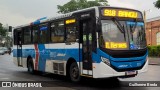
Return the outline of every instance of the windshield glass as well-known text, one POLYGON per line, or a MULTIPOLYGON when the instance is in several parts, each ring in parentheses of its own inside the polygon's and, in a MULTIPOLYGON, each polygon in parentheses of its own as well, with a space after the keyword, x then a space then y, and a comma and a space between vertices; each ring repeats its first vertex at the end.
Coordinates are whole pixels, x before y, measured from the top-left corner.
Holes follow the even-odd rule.
POLYGON ((103 20, 101 21, 102 25, 102 33, 100 39, 100 43, 101 47, 111 49, 121 50, 136 49, 141 49, 146 47, 145 35, 144 24, 143 22, 135 22, 123 21, 107 20, 103 20))
POLYGON ((146 47, 145 31, 144 27, 144 23, 142 22, 129 22, 127 21, 126 23, 128 31, 129 31, 130 45, 130 49, 142 49, 146 47))

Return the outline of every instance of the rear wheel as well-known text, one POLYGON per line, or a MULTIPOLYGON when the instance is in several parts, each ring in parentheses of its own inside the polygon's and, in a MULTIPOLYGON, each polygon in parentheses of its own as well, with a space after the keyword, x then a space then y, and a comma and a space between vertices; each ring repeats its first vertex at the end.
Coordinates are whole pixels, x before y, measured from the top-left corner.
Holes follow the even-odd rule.
POLYGON ((80 81, 80 77, 81 79, 79 69, 77 63, 75 62, 73 62, 70 67, 70 74, 69 72, 71 81, 76 82, 80 81))
POLYGON ((34 67, 32 59, 29 59, 28 62, 28 72, 32 74, 34 73, 34 67))

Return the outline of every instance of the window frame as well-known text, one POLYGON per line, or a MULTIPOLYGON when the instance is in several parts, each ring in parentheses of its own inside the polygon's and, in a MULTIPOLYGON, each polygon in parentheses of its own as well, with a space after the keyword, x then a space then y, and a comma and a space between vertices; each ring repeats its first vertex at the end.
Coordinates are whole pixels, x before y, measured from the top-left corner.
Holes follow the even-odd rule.
POLYGON ((40 40, 39 35, 39 25, 33 25, 31 29, 31 35, 32 33, 31 38, 32 44, 39 44, 39 38, 40 40), (33 28, 36 27, 37 27, 38 34, 37 38, 37 42, 34 42, 33 31, 34 31, 33 28))
POLYGON ((70 24, 65 24, 65 41, 68 42, 78 42, 76 40, 80 38, 77 37, 79 37, 77 25, 76 23, 72 23, 70 24), (67 30, 68 32, 67 27, 73 27, 71 28, 75 27, 76 28, 75 35, 76 37, 75 41, 67 41, 67 34, 68 36, 67 30))
POLYGON ((22 28, 23 32, 23 36, 22 41, 23 39, 23 45, 24 45, 32 44, 32 28, 29 26, 24 27, 22 28), (30 30, 30 43, 25 43, 25 35, 24 37, 25 33, 24 35, 26 28, 29 28, 26 30, 30 30))
POLYGON ((63 19, 57 19, 59 20, 54 20, 49 23, 49 30, 50 36, 49 34, 50 38, 50 42, 48 43, 65 43, 65 20, 63 19), (63 39, 64 37, 63 41, 59 42, 53 42, 52 39, 52 33, 54 31, 56 30, 54 28, 52 32, 52 29, 52 27, 51 26, 56 23, 58 23, 59 22, 63 22, 63 32, 64 30, 63 39))
POLYGON ((41 25, 46 25, 47 27, 46 41, 45 43, 42 43, 41 40, 37 42, 40 44, 48 44, 50 41, 50 39, 48 39, 47 38, 49 38, 50 28, 50 23, 49 22, 45 22, 38 25, 39 29, 38 30, 39 34, 38 32, 39 36, 39 39, 41 39, 40 34, 41 31, 40 28, 41 25))
POLYGON ((18 36, 18 34, 16 33, 21 32, 22 36, 21 34, 21 45, 24 45, 23 41, 24 43, 24 41, 23 28, 16 28, 15 30, 14 28, 13 35, 13 45, 19 45, 18 40, 17 42, 18 38, 17 34, 18 36))
MULTIPOLYGON (((160 45, 160 32, 157 32, 156 35, 156 44, 159 45, 160 45)), ((149 36, 149 38, 150 38, 150 37, 149 36)))

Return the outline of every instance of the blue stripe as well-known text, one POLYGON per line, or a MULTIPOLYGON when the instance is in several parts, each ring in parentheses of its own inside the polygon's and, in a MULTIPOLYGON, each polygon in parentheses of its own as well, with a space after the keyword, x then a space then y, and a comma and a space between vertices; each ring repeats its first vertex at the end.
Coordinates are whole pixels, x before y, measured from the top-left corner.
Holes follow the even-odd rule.
POLYGON ((45 45, 43 44, 38 44, 39 54, 39 60, 38 64, 39 62, 38 66, 38 70, 43 71, 45 71, 46 62, 48 54, 48 52, 45 52, 45 45))
MULTIPOLYGON (((77 62, 82 61, 82 55, 80 55, 80 60, 79 58, 79 49, 43 49, 42 47, 38 47, 40 51, 41 56, 42 55, 45 55, 45 58, 49 60, 67 60, 71 57, 75 59, 77 62)), ((35 50, 33 49, 22 49, 22 53, 23 53, 22 57, 25 58, 27 58, 29 55, 33 58, 35 58, 35 50)), ((13 57, 20 57, 20 54, 17 55, 17 49, 14 49, 13 52, 13 57)), ((81 50, 80 50, 81 53, 83 51, 81 50)))
MULTIPOLYGON (((46 60, 65 60, 67 61, 70 57, 74 58, 77 62, 82 62, 82 48, 80 51, 80 59, 79 56, 79 49, 44 49, 46 48, 42 45, 38 45, 38 47, 40 51, 39 63, 40 67, 39 65, 40 70, 44 71, 45 70, 45 66, 46 60)), ((111 64, 115 67, 120 68, 118 69, 126 68, 139 67, 145 63, 148 53, 148 51, 144 56, 138 57, 122 58, 114 58, 109 55, 101 50, 99 49, 97 49, 97 53, 92 52, 92 59, 94 63, 100 63, 101 61, 101 57, 103 57, 109 59, 111 64), (126 66, 127 67, 122 67, 122 66, 126 66)), ((23 56, 21 57, 26 58, 30 55, 34 58, 35 58, 35 53, 34 49, 23 49, 22 52, 23 52, 23 56)), ((17 50, 14 49, 13 52, 13 56, 16 57, 17 57, 17 50)), ((18 56, 19 58, 19 53, 18 56)))

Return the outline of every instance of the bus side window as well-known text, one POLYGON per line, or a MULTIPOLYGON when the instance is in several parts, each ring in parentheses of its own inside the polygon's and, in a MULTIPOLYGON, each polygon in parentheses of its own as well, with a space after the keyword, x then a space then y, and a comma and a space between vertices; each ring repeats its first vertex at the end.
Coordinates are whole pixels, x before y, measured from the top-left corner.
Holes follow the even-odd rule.
POLYGON ((43 43, 47 43, 47 34, 48 28, 48 24, 42 24, 38 27, 40 27, 40 43, 45 44, 43 43))
POLYGON ((32 31, 32 39, 33 43, 38 43, 38 26, 33 26, 32 31))
POLYGON ((69 42, 76 42, 76 35, 77 31, 76 33, 76 27, 74 26, 67 26, 66 29, 66 41, 69 42))
POLYGON ((64 21, 61 21, 53 23, 51 25, 51 41, 54 43, 59 43, 64 42, 64 21))
POLYGON ((24 35, 24 44, 31 44, 31 31, 30 27, 25 27, 24 29, 23 27, 24 35))
POLYGON ((21 29, 23 28, 17 28, 19 29, 15 29, 13 35, 14 33, 14 45, 19 45, 23 44, 23 40, 21 39, 23 39, 22 30, 21 29))
POLYGON ((14 37, 14 45, 17 45, 18 41, 17 43, 17 37, 18 39, 17 34, 16 30, 17 32, 17 30, 15 29, 13 33, 14 37))

